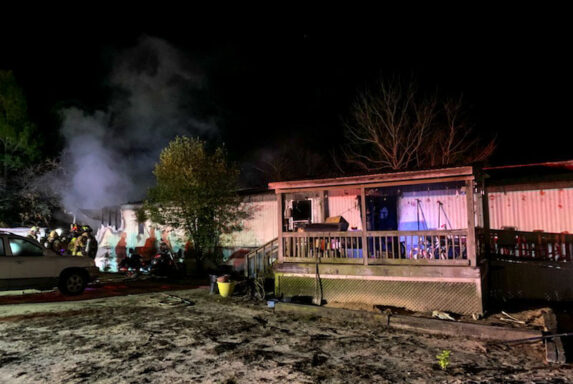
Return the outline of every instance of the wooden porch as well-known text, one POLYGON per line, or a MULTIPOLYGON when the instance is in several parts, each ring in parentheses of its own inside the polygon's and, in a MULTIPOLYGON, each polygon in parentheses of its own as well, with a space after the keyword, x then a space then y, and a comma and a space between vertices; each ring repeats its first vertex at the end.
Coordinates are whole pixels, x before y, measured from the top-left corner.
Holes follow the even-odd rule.
POLYGON ((489 269, 488 278, 488 297, 495 301, 505 302, 513 300, 533 300, 559 302, 573 302, 573 286, 570 279, 573 274, 573 235, 566 233, 558 233, 519 231, 512 229, 478 231, 478 249, 482 252, 487 252, 489 269))
POLYGON ((312 296, 315 302, 366 302, 375 305, 391 305, 416 310, 447 310, 460 313, 483 313, 482 282, 485 276, 484 260, 478 256, 476 244, 476 229, 482 220, 480 185, 471 166, 448 169, 293 182, 272 183, 268 186, 276 191, 279 222, 277 260, 273 268, 275 274, 276 294, 284 296, 312 296), (351 217, 349 228, 329 230, 326 216, 351 217), (449 199, 449 206, 458 208, 451 223, 443 208, 444 202, 438 199, 449 199), (432 208, 436 217, 427 217, 422 208, 423 204, 432 208), (448 224, 439 226, 441 211, 448 224), (313 211, 301 220, 310 205, 313 211), (391 202, 394 206, 384 207, 385 202, 391 202), (305 198, 312 202, 304 204, 305 198))

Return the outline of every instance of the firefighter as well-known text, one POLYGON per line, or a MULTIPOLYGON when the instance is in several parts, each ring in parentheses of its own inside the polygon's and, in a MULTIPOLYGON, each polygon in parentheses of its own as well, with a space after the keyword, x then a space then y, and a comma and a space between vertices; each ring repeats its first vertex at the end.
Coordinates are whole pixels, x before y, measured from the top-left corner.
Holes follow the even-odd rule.
POLYGON ((73 255, 75 254, 76 242, 78 237, 73 233, 73 232, 69 234, 69 240, 67 246, 67 253, 71 255, 73 255))
POLYGON ((82 255, 90 257, 93 259, 95 259, 97 252, 98 247, 96 238, 93 234, 92 228, 88 225, 84 225, 78 228, 78 230, 81 234, 82 239, 80 240, 82 248, 81 253, 82 255))
POLYGON ((81 236, 83 232, 83 230, 81 226, 74 224, 73 224, 71 228, 71 232, 72 236, 77 238, 81 236))
POLYGON ((37 236, 39 231, 38 227, 34 226, 30 229, 30 230, 27 235, 27 237, 33 239, 37 241, 37 236))
POLYGON ((80 229, 80 228, 77 224, 73 223, 74 224, 70 224, 70 228, 68 236, 67 249, 67 253, 70 255, 75 255, 76 253, 76 245, 81 234, 80 229))
POLYGON ((82 235, 77 237, 75 242, 74 247, 73 255, 78 256, 86 255, 85 254, 85 249, 87 244, 88 238, 88 233, 84 232, 82 235))
POLYGON ((55 252, 59 254, 61 253, 62 244, 58 235, 57 231, 53 230, 52 230, 49 235, 47 239, 47 244, 46 248, 52 249, 55 252))

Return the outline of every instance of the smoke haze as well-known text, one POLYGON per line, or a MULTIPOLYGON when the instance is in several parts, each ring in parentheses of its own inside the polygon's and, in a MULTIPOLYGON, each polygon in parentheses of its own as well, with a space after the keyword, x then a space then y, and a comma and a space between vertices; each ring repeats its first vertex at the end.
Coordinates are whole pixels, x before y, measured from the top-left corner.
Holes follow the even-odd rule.
POLYGON ((106 110, 88 113, 77 108, 64 109, 62 131, 67 143, 62 155, 63 179, 56 184, 67 212, 77 212, 78 208, 97 209, 106 206, 120 204, 144 198, 146 190, 155 181, 152 174, 153 166, 158 160, 160 151, 177 135, 210 136, 215 130, 215 124, 194 118, 194 104, 193 95, 204 86, 204 79, 185 57, 166 41, 152 37, 142 37, 136 46, 121 53, 115 59, 109 82, 115 93, 106 110))

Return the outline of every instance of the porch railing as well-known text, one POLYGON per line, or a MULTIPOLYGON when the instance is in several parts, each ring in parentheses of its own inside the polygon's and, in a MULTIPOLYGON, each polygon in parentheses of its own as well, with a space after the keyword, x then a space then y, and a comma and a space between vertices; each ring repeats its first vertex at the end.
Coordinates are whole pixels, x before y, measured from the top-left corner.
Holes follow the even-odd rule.
POLYGON ((356 264, 391 264, 412 263, 416 262, 442 264, 468 264, 467 239, 467 230, 440 230, 438 231, 366 231, 365 236, 362 231, 336 232, 295 232, 282 234, 284 262, 310 262, 356 264), (364 261, 364 256, 367 252, 367 262, 364 261))
POLYGON ((483 230, 478 231, 477 236, 478 252, 483 255, 488 254, 500 257, 518 259, 543 260, 549 261, 568 262, 573 261, 573 234, 559 233, 551 233, 538 231, 532 232, 491 229, 487 232, 483 230))

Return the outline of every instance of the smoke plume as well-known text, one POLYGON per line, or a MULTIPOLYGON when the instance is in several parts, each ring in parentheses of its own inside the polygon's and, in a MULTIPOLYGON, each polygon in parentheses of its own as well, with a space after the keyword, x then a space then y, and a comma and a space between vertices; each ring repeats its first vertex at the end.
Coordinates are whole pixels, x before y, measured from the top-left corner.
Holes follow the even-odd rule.
POLYGON ((160 151, 177 135, 209 136, 215 130, 214 124, 194 118, 194 96, 204 85, 203 79, 180 52, 164 40, 151 37, 142 37, 136 46, 119 54, 115 59, 109 82, 115 94, 105 110, 90 113, 74 108, 64 110, 62 132, 67 143, 62 155, 63 179, 57 183, 64 207, 70 212, 77 212, 79 208, 94 209, 142 199, 147 189, 154 181, 152 170, 159 157, 160 151))

